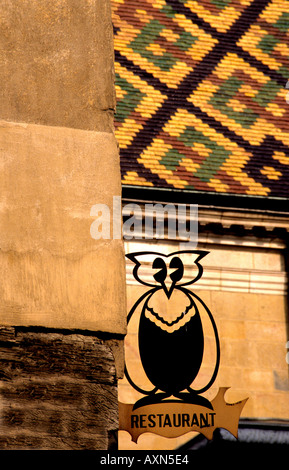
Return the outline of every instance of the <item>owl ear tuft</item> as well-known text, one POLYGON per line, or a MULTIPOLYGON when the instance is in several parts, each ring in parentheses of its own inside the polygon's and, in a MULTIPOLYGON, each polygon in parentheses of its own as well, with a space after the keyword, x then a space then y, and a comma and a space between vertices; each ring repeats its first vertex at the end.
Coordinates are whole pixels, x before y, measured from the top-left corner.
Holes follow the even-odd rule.
POLYGON ((176 286, 183 286, 192 284, 199 280, 203 273, 203 267, 200 262, 205 256, 209 254, 209 252, 204 250, 185 250, 172 254, 178 256, 182 260, 184 267, 183 278, 176 282, 176 286))
POLYGON ((209 254, 209 251, 199 250, 194 252, 197 253, 199 255, 195 261, 195 263, 197 263, 202 259, 209 254))
POLYGON ((127 258, 131 261, 135 263, 135 264, 139 264, 136 258, 135 257, 135 253, 130 253, 132 254, 127 254, 125 255, 126 257, 127 258))

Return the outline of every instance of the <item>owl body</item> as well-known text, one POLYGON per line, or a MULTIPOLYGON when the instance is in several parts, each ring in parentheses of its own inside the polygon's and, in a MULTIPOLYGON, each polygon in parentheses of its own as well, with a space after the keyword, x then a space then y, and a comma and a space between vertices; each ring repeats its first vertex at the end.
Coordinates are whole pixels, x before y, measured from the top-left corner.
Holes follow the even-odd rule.
POLYGON ((182 307, 170 314, 165 312, 159 313, 152 307, 154 304, 154 296, 157 296, 158 292, 152 295, 144 304, 140 318, 139 331, 139 346, 140 356, 144 370, 148 378, 155 387, 171 395, 173 395, 189 387, 197 375, 203 359, 204 341, 203 331, 201 319, 195 302, 189 291, 179 290, 178 295, 182 307), (190 367, 187 366, 189 361, 190 367))
POLYGON ((135 279, 145 286, 149 286, 150 290, 142 295, 135 303, 128 314, 128 324, 134 314, 138 315, 138 340, 139 358, 147 377, 154 388, 146 391, 133 381, 125 365, 125 375, 131 385, 144 396, 133 407, 143 406, 144 404, 157 403, 172 396, 184 402, 194 403, 211 408, 210 402, 199 394, 206 392, 216 379, 220 360, 220 348, 217 328, 213 317, 209 309, 199 297, 185 287, 195 282, 202 276, 203 270, 200 260, 209 253, 202 251, 182 251, 167 255, 153 252, 140 252, 126 255, 135 265, 133 272, 135 279), (214 368, 211 377, 205 385, 197 390, 190 387, 201 369, 204 352, 204 326, 206 333, 208 325, 213 328, 216 348, 216 356, 214 368), (151 280, 145 273, 146 264, 151 263, 151 280))

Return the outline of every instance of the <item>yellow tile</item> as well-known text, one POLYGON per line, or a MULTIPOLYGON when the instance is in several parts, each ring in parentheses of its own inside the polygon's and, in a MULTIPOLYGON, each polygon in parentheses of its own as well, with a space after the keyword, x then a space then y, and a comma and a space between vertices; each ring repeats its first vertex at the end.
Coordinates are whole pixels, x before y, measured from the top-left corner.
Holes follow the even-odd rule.
POLYGON ((277 104, 273 103, 269 103, 267 107, 265 109, 276 117, 281 117, 285 114, 286 110, 282 108, 280 108, 277 104))
POLYGON ((218 15, 213 14, 210 10, 206 9, 201 3, 194 0, 189 0, 184 4, 192 11, 196 13, 206 21, 209 21, 210 24, 220 32, 226 32, 232 25, 240 15, 240 12, 236 10, 233 6, 228 6, 221 10, 218 15))
POLYGON ((161 56, 166 52, 166 49, 163 48, 162 49, 160 45, 156 43, 153 43, 146 47, 146 50, 150 51, 154 54, 152 55, 161 56))
POLYGON ((245 105, 240 102, 239 100, 235 99, 231 99, 227 102, 227 106, 231 107, 234 111, 238 112, 242 112, 247 109, 245 105))
POLYGON ((273 158, 281 163, 285 165, 289 165, 289 157, 286 156, 284 152, 275 151, 273 155, 273 158))
POLYGON ((165 29, 164 29, 160 32, 160 36, 164 37, 168 42, 176 42, 180 37, 179 35, 172 30, 167 28, 165 29))
POLYGON ((281 174, 280 172, 275 170, 273 167, 268 166, 264 166, 262 167, 264 168, 259 171, 269 179, 276 180, 280 179, 279 178, 279 176, 282 176, 282 172, 281 174))
POLYGON ((207 182, 208 186, 212 187, 215 191, 220 192, 230 192, 230 190, 229 186, 224 183, 220 180, 215 178, 211 178, 209 182, 208 183, 207 182))

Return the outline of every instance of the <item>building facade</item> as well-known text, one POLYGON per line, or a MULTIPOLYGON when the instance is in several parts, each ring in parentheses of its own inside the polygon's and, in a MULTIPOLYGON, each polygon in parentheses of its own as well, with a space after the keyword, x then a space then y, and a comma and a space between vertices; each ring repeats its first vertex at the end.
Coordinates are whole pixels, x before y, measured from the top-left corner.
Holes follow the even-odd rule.
MULTIPOLYGON (((289 392, 287 352, 288 330, 287 272, 288 268, 288 207, 289 133, 287 93, 288 65, 288 13, 285 1, 200 1, 150 0, 124 2, 113 0, 113 8, 117 109, 115 124, 120 149, 124 205, 133 202, 143 208, 146 203, 198 205, 198 242, 196 248, 211 252, 203 259, 204 275, 192 288, 205 300, 213 313, 219 330, 221 346, 221 361, 218 376, 211 391, 213 395, 220 386, 230 387, 226 395, 229 403, 249 397, 242 413, 242 419, 262 423, 287 423, 289 418, 289 392)), ((137 443, 132 442, 128 433, 120 431, 120 448, 175 448, 188 442, 194 436, 186 435, 178 439, 168 439, 149 433, 140 436, 137 443)), ((149 250, 167 253, 179 250, 181 239, 167 236, 148 240, 144 237, 125 241, 126 253, 149 250)), ((128 310, 144 289, 137 284, 132 274, 132 264, 127 261, 127 286, 128 310)), ((138 393, 123 379, 118 387, 122 401, 132 402, 138 393)), ((128 358, 136 351, 137 324, 126 338, 128 358)), ((212 360, 208 354, 203 375, 212 360)))

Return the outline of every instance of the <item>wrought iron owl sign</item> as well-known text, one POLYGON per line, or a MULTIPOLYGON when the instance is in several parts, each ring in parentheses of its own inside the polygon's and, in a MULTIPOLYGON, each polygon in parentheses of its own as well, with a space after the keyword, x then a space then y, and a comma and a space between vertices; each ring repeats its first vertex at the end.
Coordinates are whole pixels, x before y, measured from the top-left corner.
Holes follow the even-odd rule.
POLYGON ((239 416, 246 400, 232 406, 227 404, 223 398, 227 388, 220 388, 216 398, 211 401, 203 395, 215 382, 220 364, 220 344, 216 323, 210 310, 203 300, 188 287, 198 281, 203 273, 202 259, 208 255, 207 251, 188 250, 166 254, 151 252, 139 252, 125 255, 134 264, 133 275, 137 282, 148 288, 136 301, 130 310, 127 317, 128 329, 132 322, 137 325, 136 346, 137 352, 133 367, 128 365, 130 361, 126 356, 125 377, 129 383, 141 396, 134 404, 119 403, 120 429, 128 430, 135 441, 141 433, 148 431, 168 437, 175 437, 191 430, 198 430, 211 439, 215 427, 225 427, 221 422, 226 414, 226 423, 230 409, 235 411, 231 432, 236 436, 239 416), (209 374, 202 371, 206 342, 214 352, 209 374), (138 383, 141 369, 149 386, 145 387, 138 383), (137 368, 136 378, 131 377, 137 368), (167 418, 160 419, 160 415, 167 418))

